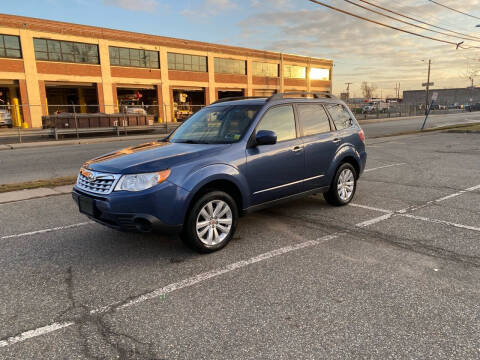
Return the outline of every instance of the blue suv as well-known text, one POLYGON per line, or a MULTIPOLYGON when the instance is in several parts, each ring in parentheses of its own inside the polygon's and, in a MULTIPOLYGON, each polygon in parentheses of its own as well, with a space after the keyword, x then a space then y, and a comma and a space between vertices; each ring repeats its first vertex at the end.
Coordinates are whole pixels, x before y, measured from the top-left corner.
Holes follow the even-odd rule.
POLYGON ((336 206, 348 204, 354 196, 358 178, 366 166, 365 136, 353 115, 343 102, 327 93, 295 93, 276 94, 268 98, 235 98, 219 100, 197 112, 165 139, 128 148, 107 154, 86 162, 82 167, 72 194, 81 212, 97 222, 119 230, 178 232, 186 243, 200 252, 212 252, 225 246, 234 235, 239 216, 287 200, 315 193, 323 193, 327 202, 336 206))

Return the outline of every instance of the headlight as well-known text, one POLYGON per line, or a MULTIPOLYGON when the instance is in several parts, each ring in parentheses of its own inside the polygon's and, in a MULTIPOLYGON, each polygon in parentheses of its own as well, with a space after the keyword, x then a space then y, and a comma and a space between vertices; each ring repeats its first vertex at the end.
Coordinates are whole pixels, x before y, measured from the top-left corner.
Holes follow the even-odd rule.
POLYGON ((132 191, 132 192, 145 190, 163 182, 169 177, 171 170, 165 170, 159 172, 127 175, 123 175, 120 179, 115 188, 115 191, 132 191))

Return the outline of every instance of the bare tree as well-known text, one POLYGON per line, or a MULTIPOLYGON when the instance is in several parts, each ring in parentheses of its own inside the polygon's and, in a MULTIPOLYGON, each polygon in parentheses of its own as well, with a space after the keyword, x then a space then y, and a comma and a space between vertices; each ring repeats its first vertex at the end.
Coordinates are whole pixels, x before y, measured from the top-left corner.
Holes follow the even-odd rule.
POLYGON ((467 64, 467 68, 466 71, 461 74, 463 78, 467 79, 470 83, 470 87, 474 88, 474 82, 477 76, 480 75, 480 66, 476 65, 476 64, 473 66, 469 64, 467 64))
POLYGON ((362 82, 361 87, 362 94, 365 99, 372 99, 370 98, 374 97, 374 93, 377 89, 377 86, 373 84, 374 83, 369 84, 366 82, 362 82))

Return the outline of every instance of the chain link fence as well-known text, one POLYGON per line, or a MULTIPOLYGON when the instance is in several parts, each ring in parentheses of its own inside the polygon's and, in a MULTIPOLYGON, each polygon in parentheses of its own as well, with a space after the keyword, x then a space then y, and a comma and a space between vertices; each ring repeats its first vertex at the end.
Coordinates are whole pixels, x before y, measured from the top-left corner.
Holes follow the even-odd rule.
POLYGON ((0 105, 0 143, 22 142, 27 138, 32 141, 38 140, 53 139, 57 140, 64 137, 74 137, 98 135, 99 136, 126 135, 134 133, 150 132, 169 133, 183 121, 205 106, 203 105, 140 105, 112 105, 90 104, 73 104, 25 105, 0 105), (27 118, 37 117, 35 129, 30 128, 27 118), (172 121, 165 123, 165 114, 168 114, 172 121), (38 117, 41 117, 41 126, 38 121, 38 117))
MULTIPOLYGON (((390 118, 403 117, 420 116, 425 115, 425 104, 419 105, 400 103, 378 103, 373 105, 366 103, 347 103, 347 104, 358 120, 368 120, 390 118)), ((430 114, 451 114, 466 111, 470 111, 471 109, 466 109, 458 107, 452 108, 448 108, 447 106, 437 105, 432 110, 430 114)))

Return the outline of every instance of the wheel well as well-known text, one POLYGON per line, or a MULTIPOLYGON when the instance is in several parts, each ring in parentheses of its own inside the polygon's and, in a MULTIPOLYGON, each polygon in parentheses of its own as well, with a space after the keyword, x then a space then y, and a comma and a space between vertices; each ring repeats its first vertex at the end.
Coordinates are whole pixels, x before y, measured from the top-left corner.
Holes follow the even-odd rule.
POLYGON ((339 168, 342 164, 347 163, 351 164, 354 168, 356 173, 357 180, 360 174, 360 168, 358 163, 355 158, 351 157, 352 156, 348 156, 343 159, 342 160, 339 166, 339 168))
POLYGON ((233 182, 226 180, 214 180, 204 185, 196 192, 194 196, 190 202, 187 212, 184 216, 187 216, 191 208, 196 201, 198 199, 202 196, 208 192, 217 190, 222 191, 228 194, 233 198, 236 203, 239 213, 241 213, 243 208, 243 202, 241 193, 239 189, 233 182))

